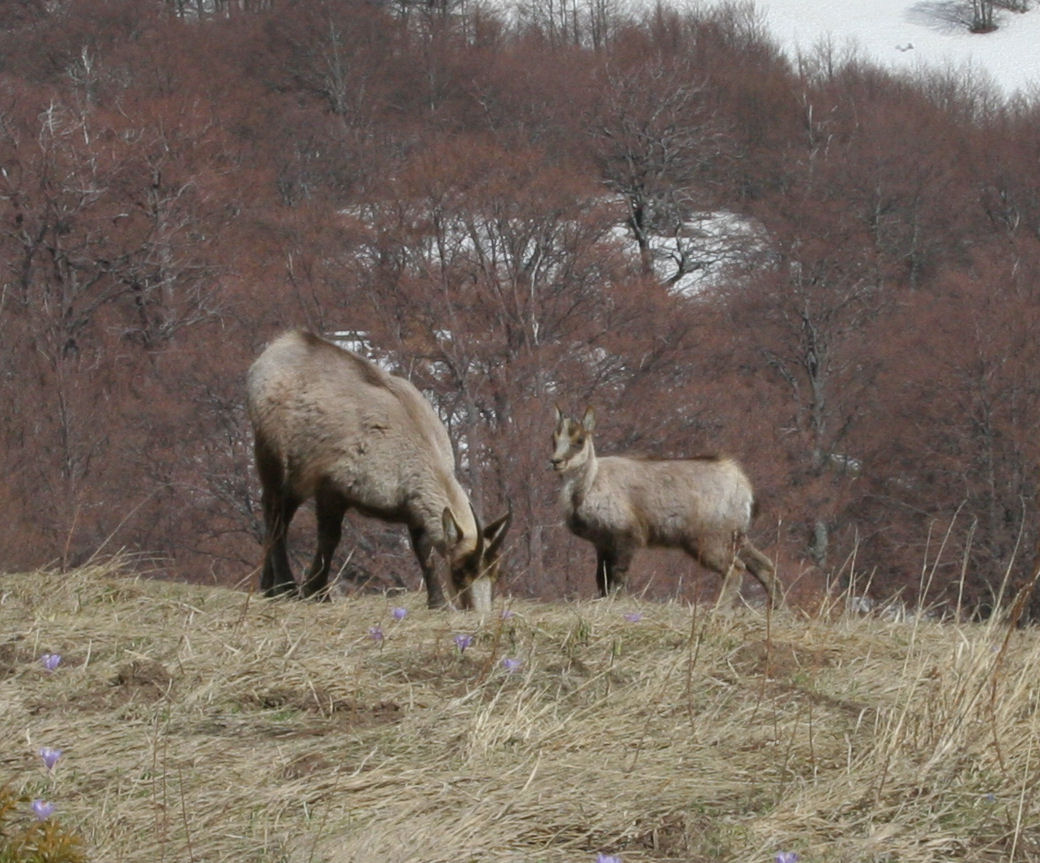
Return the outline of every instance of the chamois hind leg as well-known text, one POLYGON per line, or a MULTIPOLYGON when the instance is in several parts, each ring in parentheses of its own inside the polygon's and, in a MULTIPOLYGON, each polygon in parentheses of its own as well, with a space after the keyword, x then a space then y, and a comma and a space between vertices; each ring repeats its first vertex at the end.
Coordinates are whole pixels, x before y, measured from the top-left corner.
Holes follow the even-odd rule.
POLYGON ((287 552, 287 533, 289 525, 299 505, 298 501, 284 489, 280 462, 264 447, 258 442, 256 448, 256 460, 262 487, 262 504, 265 528, 264 553, 260 584, 264 594, 269 597, 296 593, 297 588, 293 578, 287 552))
POLYGON ((775 575, 775 569, 772 561, 745 538, 743 538, 737 553, 749 572, 758 580, 765 590, 773 607, 778 607, 782 594, 779 582, 775 575))
POLYGON ((413 549, 421 569, 427 593, 427 604, 430 609, 443 608, 447 604, 443 593, 443 589, 435 571, 434 547, 426 531, 421 528, 413 528, 409 530, 413 549))
POLYGON ((745 565, 737 554, 732 542, 727 539, 715 538, 703 540, 697 545, 684 544, 685 551, 704 566, 720 575, 723 580, 722 586, 715 605, 716 609, 728 609, 732 607, 742 587, 745 565))
POLYGON ((271 597, 296 594, 297 587, 293 577, 287 551, 287 533, 289 525, 298 506, 298 501, 281 494, 264 494, 264 503, 266 532, 264 562, 261 577, 261 588, 266 596, 271 597))
POLYGON ((316 494, 317 538, 317 548, 315 556, 302 587, 302 596, 307 597, 317 596, 320 600, 328 601, 328 578, 333 556, 341 538, 342 522, 347 506, 342 496, 329 489, 321 488, 316 494))
POLYGON ((728 609, 733 607, 740 593, 746 568, 742 561, 737 557, 733 557, 732 562, 723 576, 723 583, 716 604, 719 609, 728 609))

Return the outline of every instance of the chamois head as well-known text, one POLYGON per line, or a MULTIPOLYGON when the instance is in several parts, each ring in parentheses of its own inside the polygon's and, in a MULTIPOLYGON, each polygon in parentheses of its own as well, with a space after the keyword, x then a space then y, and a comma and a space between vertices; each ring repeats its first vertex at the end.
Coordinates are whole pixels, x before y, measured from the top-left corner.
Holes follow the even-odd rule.
POLYGON ((565 416, 557 405, 556 410, 556 425, 553 435, 553 455, 550 461, 554 470, 561 473, 577 469, 586 463, 592 450, 591 436, 595 426, 595 415, 591 406, 586 409, 583 419, 580 423, 565 416))
POLYGON ((447 555, 450 569, 451 590, 460 606, 465 609, 473 609, 482 613, 490 612, 494 585, 498 578, 502 546, 512 515, 511 508, 501 517, 482 529, 474 511, 473 516, 477 529, 477 541, 475 547, 467 547, 463 532, 450 509, 445 507, 442 516, 444 534, 448 549, 447 555))

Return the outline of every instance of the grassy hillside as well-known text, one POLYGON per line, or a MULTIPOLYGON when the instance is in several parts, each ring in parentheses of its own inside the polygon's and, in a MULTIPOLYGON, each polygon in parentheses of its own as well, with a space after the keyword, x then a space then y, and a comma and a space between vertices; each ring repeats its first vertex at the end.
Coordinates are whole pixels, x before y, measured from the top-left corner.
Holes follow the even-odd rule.
POLYGON ((750 608, 730 614, 629 600, 510 605, 511 616, 480 622, 470 615, 426 611, 422 596, 354 598, 327 605, 267 601, 242 593, 138 578, 127 568, 112 564, 68 572, 0 575, 0 778, 20 793, 54 802, 60 823, 82 834, 97 861, 402 861, 593 861, 601 851, 635 861, 770 861, 781 851, 797 852, 803 861, 1040 860, 1037 633, 991 626, 893 622, 835 612, 812 619, 784 610, 770 617, 750 608), (63 750, 50 773, 38 754, 45 745, 63 750), (47 652, 63 657, 52 672, 39 659, 47 652), (455 635, 474 637, 461 653, 455 635))

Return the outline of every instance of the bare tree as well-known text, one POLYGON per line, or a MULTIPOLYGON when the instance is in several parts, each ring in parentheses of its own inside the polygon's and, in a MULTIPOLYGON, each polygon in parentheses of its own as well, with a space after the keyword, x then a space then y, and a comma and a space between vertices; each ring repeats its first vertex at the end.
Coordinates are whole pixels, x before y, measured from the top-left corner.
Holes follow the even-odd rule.
POLYGON ((971 0, 971 20, 969 24, 969 29, 974 33, 987 33, 996 29, 994 18, 994 0, 971 0))
POLYGON ((5 215, 0 244, 4 250, 5 318, 4 366, 31 374, 39 384, 21 417, 24 430, 52 449, 50 467, 41 463, 26 483, 40 487, 38 519, 66 547, 77 532, 91 533, 87 518, 99 512, 106 482, 125 483, 111 459, 123 443, 110 401, 127 397, 112 351, 122 345, 121 363, 127 371, 146 358, 133 350, 135 344, 155 349, 169 344, 180 329, 215 317, 219 304, 212 286, 214 268, 199 254, 202 213, 191 182, 167 183, 162 168, 173 142, 150 148, 148 135, 127 127, 118 146, 109 141, 91 113, 82 113, 52 102, 33 127, 31 117, 5 117, 0 202, 5 215))
POLYGON ((673 279, 677 279, 703 265, 695 231, 692 235, 685 227, 696 212, 710 209, 715 202, 706 170, 723 157, 726 146, 722 123, 715 117, 704 82, 694 82, 692 69, 681 61, 660 57, 631 69, 607 66, 602 73, 602 100, 595 115, 588 120, 597 164, 605 187, 620 197, 626 208, 625 223, 639 249, 644 275, 654 274, 654 236, 672 237, 677 254, 673 279))

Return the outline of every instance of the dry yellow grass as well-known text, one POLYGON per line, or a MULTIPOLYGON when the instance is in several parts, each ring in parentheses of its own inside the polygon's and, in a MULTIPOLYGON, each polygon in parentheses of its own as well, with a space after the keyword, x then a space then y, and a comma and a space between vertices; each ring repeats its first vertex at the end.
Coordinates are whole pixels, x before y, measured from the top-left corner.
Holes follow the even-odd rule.
POLYGON ((353 598, 326 605, 266 601, 244 593, 144 579, 116 562, 72 571, 0 575, 0 781, 54 802, 65 825, 82 833, 97 861, 272 861, 421 861, 593 861, 600 850, 636 861, 772 861, 778 851, 794 851, 808 861, 1023 861, 1040 859, 1037 632, 999 626, 887 622, 872 618, 742 610, 729 614, 631 600, 511 604, 512 618, 480 621, 471 616, 425 610, 423 596, 353 598), (43 745, 64 750, 51 775, 37 753, 43 745), (61 666, 49 673, 38 660, 45 651, 62 654, 61 666), (452 637, 475 636, 461 656, 452 637), (507 657, 523 663, 512 673, 501 664, 507 657), (380 644, 369 633, 378 624, 386 635, 380 644), (404 620, 393 620, 394 605, 408 609, 404 620))

